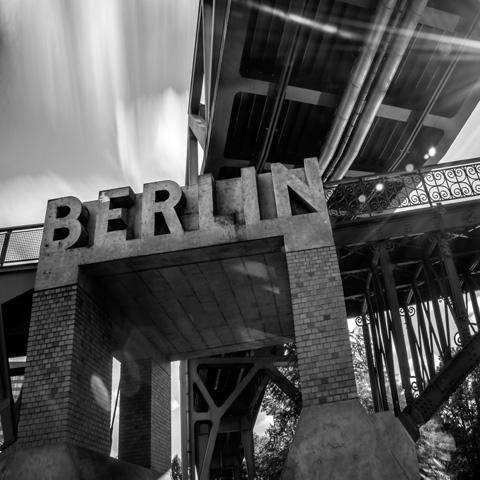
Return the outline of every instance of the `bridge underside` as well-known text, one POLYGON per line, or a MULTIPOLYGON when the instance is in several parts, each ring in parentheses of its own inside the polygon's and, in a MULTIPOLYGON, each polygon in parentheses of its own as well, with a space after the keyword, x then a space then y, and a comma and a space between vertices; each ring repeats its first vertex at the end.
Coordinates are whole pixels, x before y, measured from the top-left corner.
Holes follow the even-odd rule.
POLYGON ((234 1, 202 0, 200 4, 189 102, 187 183, 195 183, 199 169, 197 152, 199 144, 205 154, 201 172, 212 172, 217 179, 238 176, 241 167, 254 166, 258 172, 268 171, 272 161, 299 166, 308 157, 318 157, 326 180, 371 173, 404 170, 406 165, 418 167, 426 163, 436 163, 448 149, 480 97, 474 53, 468 46, 470 40, 478 40, 478 5, 474 2, 424 1, 409 2, 356 0, 332 0, 317 2, 304 0, 234 1), (433 145, 437 154, 430 158, 427 153, 433 145))
POLYGON ((286 343, 293 339, 293 320, 286 260, 283 248, 283 239, 279 237, 260 241, 241 242, 220 247, 196 249, 169 254, 157 255, 84 266, 81 270, 98 285, 102 287, 106 307, 116 319, 115 328, 118 345, 140 357, 161 355, 172 360, 185 359, 286 343))
MULTIPOLYGON (((434 267, 441 263, 442 257, 437 247, 439 233, 450 234, 451 253, 463 288, 465 273, 474 278, 480 273, 478 264, 479 244, 480 207, 477 201, 463 203, 416 211, 399 212, 393 215, 377 217, 334 226, 334 236, 337 247, 347 310, 349 317, 355 317, 365 313, 365 286, 371 284, 372 272, 379 268, 379 255, 375 251, 377 245, 385 244, 389 250, 389 262, 394 267, 395 287, 399 295, 411 293, 413 281, 420 286, 425 299, 431 299, 423 273, 425 262, 434 267)), ((409 304, 413 302, 410 294, 409 304)))

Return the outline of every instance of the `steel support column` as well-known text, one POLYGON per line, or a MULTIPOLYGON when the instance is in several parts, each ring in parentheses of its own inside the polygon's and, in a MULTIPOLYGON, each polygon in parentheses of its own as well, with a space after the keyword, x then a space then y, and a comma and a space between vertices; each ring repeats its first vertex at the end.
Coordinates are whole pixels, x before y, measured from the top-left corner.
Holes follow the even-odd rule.
POLYGON ((3 440, 0 444, 0 449, 3 450, 15 441, 17 437, 17 418, 15 410, 10 378, 8 358, 6 348, 5 333, 0 304, 0 418, 3 435, 3 440))
POLYGON ((380 402, 378 384, 378 379, 377 374, 375 370, 374 362, 372 352, 372 348, 369 329, 367 315, 363 314, 361 318, 363 336, 367 362, 372 394, 372 399, 374 406, 375 411, 380 411, 380 402))
POLYGON ((395 366, 393 356, 391 332, 386 314, 387 307, 385 303, 384 295, 379 278, 375 270, 374 269, 372 278, 373 278, 376 305, 376 309, 378 316, 379 330, 382 347, 385 358, 385 364, 392 397, 393 407, 395 414, 400 414, 400 406, 396 384, 395 366))
POLYGON ((369 292, 367 292, 366 297, 367 307, 370 319, 370 324, 372 336, 372 343, 374 354, 376 368, 375 373, 378 380, 378 396, 380 397, 379 406, 379 411, 388 411, 388 402, 386 393, 385 382, 384 369, 381 346, 379 340, 380 332, 377 333, 377 328, 379 331, 378 319, 373 308, 369 292))
POLYGON ((438 248, 447 277, 450 288, 452 302, 455 313, 455 319, 462 344, 466 344, 471 337, 468 315, 463 296, 460 284, 460 280, 452 257, 452 253, 449 240, 446 236, 441 236, 438 242, 438 248))
POLYGON ((476 293, 477 288, 475 280, 469 275, 465 275, 466 286, 467 286, 473 311, 476 321, 478 326, 480 323, 480 310, 476 293))
POLYGON ((418 342, 415 331, 413 325, 412 319, 410 315, 410 308, 405 302, 403 305, 403 309, 407 331, 410 348, 411 357, 414 369, 417 386, 419 392, 423 392, 423 380, 421 370, 419 357, 418 352, 418 342))
POLYGON ((390 309, 392 320, 392 330, 396 348, 399 364, 400 373, 407 403, 413 401, 410 379, 410 372, 406 347, 402 324, 399 310, 400 308, 393 273, 393 265, 391 264, 389 256, 384 244, 378 245, 380 256, 380 262, 384 283, 386 297, 390 309))
POLYGON ((435 319, 441 349, 439 353, 443 361, 445 361, 451 358, 451 354, 449 344, 446 336, 441 313, 438 301, 440 295, 438 291, 438 287, 433 277, 432 268, 430 264, 430 260, 426 258, 423 263, 424 267, 424 274, 427 287, 431 301, 433 312, 435 319))
POLYGON ((427 327, 424 314, 422 300, 418 288, 417 284, 413 284, 413 289, 416 305, 417 321, 420 329, 423 346, 424 354, 428 368, 428 373, 431 378, 435 375, 435 366, 433 354, 433 347, 432 343, 429 338, 427 331, 427 327))

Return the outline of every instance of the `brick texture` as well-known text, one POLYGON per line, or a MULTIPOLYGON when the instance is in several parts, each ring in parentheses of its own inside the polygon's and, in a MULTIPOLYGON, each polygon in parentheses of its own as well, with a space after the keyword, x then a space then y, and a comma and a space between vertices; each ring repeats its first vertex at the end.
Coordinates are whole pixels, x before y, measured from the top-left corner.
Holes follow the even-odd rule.
POLYGON ((119 448, 119 459, 164 473, 170 468, 171 458, 171 393, 170 363, 159 364, 152 360, 131 361, 122 363, 120 403, 119 448))
POLYGON ((300 375, 303 405, 306 406, 355 398, 357 397, 352 358, 341 279, 335 247, 332 246, 287 253, 287 258, 295 333, 300 375))
POLYGON ((110 421, 110 399, 112 363, 109 319, 88 295, 77 285, 39 291, 34 293, 27 353, 27 361, 23 392, 21 415, 19 426, 19 442, 24 448, 64 442, 109 455, 110 447, 109 425, 110 421))

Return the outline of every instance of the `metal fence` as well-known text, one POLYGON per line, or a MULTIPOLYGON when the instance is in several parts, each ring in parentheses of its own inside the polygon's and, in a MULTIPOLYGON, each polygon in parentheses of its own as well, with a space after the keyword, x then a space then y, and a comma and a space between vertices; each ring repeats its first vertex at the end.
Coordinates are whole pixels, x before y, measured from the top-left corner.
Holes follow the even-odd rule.
POLYGON ((7 228, 0 229, 0 268, 13 265, 20 265, 35 262, 39 259, 40 246, 43 233, 43 224, 30 225, 7 228))
POLYGON ((409 209, 429 207, 440 203, 444 204, 472 198, 480 196, 480 158, 466 161, 426 167, 414 171, 402 173, 397 172, 380 175, 374 175, 328 183, 324 187, 329 213, 336 223, 353 221, 382 214, 391 213, 400 209, 409 209))

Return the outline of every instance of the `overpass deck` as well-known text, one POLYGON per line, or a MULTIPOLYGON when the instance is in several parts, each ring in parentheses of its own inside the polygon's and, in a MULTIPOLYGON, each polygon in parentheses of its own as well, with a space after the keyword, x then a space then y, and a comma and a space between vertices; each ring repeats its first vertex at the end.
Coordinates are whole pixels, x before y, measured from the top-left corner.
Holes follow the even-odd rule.
POLYGON ((393 0, 378 2, 367 0, 332 0, 316 2, 306 0, 228 1, 201 0, 199 10, 189 105, 187 157, 187 183, 195 183, 198 170, 198 144, 204 153, 201 173, 211 172, 216 178, 228 178, 238 175, 240 167, 255 166, 257 172, 267 171, 273 161, 297 166, 309 157, 319 158, 325 181, 369 172, 399 171, 410 165, 418 166, 437 162, 445 154, 480 98, 480 91, 477 80, 475 43, 479 38, 478 20, 480 13, 478 3, 417 0, 405 3, 393 0), (434 156, 427 154, 433 146, 434 156))

